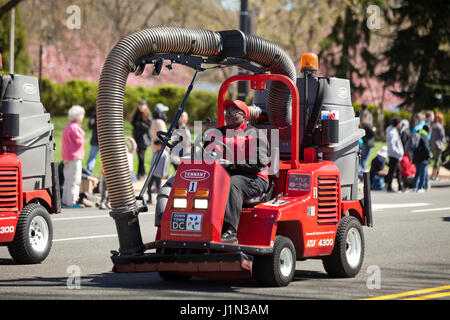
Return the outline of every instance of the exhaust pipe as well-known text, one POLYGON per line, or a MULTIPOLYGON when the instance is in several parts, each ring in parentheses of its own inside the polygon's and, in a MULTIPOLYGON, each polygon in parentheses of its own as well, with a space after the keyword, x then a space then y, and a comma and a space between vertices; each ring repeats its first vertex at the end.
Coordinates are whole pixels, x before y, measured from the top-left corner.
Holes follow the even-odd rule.
MULTIPOLYGON (((116 44, 109 54, 104 64, 100 77, 96 110, 98 123, 97 127, 101 157, 112 208, 110 215, 115 219, 120 245, 119 253, 124 255, 131 254, 141 254, 144 250, 137 214, 138 214, 135 196, 127 161, 125 139, 124 141, 123 104, 127 79, 135 63, 144 57, 159 53, 176 53, 209 57, 218 57, 224 51, 224 42, 220 33, 207 30, 187 29, 172 27, 159 27, 139 31, 125 37, 116 44)), ((244 35, 245 55, 240 57, 259 64, 269 69, 271 73, 284 74, 296 82, 296 72, 294 64, 286 52, 277 45, 253 35, 244 35)), ((284 129, 289 128, 291 124, 291 99, 289 89, 282 83, 273 83, 270 88, 267 106, 267 111, 269 119, 275 128, 284 129)))

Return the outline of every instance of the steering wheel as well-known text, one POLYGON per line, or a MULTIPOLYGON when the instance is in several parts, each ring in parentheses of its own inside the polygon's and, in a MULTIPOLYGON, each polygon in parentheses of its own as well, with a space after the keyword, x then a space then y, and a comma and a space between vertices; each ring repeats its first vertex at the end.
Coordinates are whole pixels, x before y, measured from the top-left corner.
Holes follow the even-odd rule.
POLYGON ((224 143, 223 142, 213 138, 213 139, 206 141, 204 141, 206 137, 208 132, 206 131, 201 134, 197 136, 193 144, 193 151, 195 152, 191 153, 196 157, 193 159, 200 159, 200 157, 203 153, 203 159, 210 160, 217 160, 221 159, 219 158, 217 153, 213 151, 209 152, 204 149, 204 142, 214 143, 218 145, 223 147, 225 152, 232 154, 232 150, 224 143), (196 151, 199 146, 200 150, 196 151))

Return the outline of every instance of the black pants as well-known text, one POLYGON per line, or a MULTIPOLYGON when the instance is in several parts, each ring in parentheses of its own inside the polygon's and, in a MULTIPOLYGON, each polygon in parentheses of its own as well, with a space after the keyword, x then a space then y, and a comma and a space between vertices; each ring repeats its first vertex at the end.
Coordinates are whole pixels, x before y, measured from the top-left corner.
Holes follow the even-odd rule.
POLYGON ((137 174, 138 180, 146 175, 145 167, 145 163, 144 158, 145 160, 145 155, 147 148, 147 146, 139 146, 137 147, 138 165, 138 172, 137 174))
POLYGON ((224 223, 227 223, 237 230, 243 205, 244 199, 249 199, 259 195, 263 194, 267 191, 269 183, 264 179, 253 174, 246 174, 244 175, 238 174, 236 175, 232 175, 230 185, 229 194, 224 217, 224 223))
POLYGON ((397 179, 398 185, 398 189, 399 191, 403 190, 402 183, 402 177, 399 159, 391 157, 389 157, 389 164, 388 162, 389 169, 388 173, 386 177, 387 189, 390 190, 392 189, 392 181, 394 177, 394 175, 397 179))

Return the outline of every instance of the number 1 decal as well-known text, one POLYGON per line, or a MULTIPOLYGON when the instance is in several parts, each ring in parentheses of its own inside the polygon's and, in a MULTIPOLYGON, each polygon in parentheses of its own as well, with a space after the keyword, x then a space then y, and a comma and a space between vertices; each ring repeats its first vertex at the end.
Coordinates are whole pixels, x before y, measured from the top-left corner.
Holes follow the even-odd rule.
POLYGON ((189 192, 196 192, 197 186, 197 182, 190 182, 189 187, 189 192))

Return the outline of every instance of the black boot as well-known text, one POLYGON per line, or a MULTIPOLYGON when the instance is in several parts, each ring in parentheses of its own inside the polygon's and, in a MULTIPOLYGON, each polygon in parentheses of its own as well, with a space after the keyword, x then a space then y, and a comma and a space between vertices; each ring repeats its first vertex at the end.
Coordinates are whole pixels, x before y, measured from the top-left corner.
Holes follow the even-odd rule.
POLYGON ((224 223, 224 224, 221 237, 221 241, 225 243, 238 243, 236 230, 232 226, 227 224, 228 223, 224 223))

